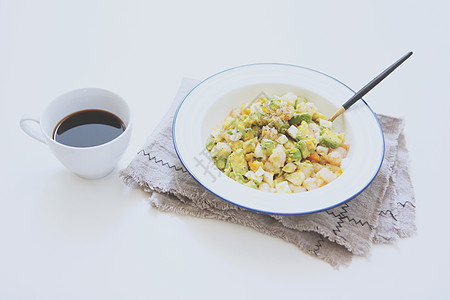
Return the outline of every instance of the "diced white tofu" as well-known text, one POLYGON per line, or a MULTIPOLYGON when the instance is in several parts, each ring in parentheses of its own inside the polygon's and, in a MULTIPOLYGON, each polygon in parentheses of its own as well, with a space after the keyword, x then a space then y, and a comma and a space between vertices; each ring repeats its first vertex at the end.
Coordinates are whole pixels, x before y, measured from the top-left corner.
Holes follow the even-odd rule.
POLYGON ((269 184, 270 187, 274 187, 274 183, 273 178, 274 174, 269 172, 265 172, 263 175, 263 181, 269 184))
POLYGON ((280 168, 283 166, 286 160, 286 156, 285 149, 282 145, 277 145, 270 156, 268 160, 268 161, 272 163, 275 167, 280 168))
POLYGON ((317 110, 317 108, 314 103, 310 102, 307 102, 306 105, 315 110, 317 110))
POLYGON ((259 167, 257 171, 255 173, 256 176, 262 176, 266 173, 263 169, 262 167, 259 167))
POLYGON ((292 125, 288 128, 287 133, 294 139, 296 139, 296 137, 298 133, 298 128, 296 126, 292 125))
POLYGON ((229 134, 229 139, 232 141, 238 141, 241 137, 242 136, 241 133, 236 131, 237 132, 233 132, 230 136, 229 134))
POLYGON ((288 138, 284 135, 282 135, 284 134, 280 135, 276 141, 277 143, 282 144, 286 144, 284 143, 288 142, 288 138))
POLYGON ((216 144, 215 147, 214 145, 210 153, 211 157, 213 158, 217 157, 218 153, 217 148, 216 144))
POLYGON ((295 185, 289 182, 288 183, 288 184, 290 188, 293 193, 305 192, 307 190, 304 187, 295 185))
POLYGON ((285 181, 278 183, 275 187, 277 193, 291 193, 291 190, 289 186, 287 181, 285 181))
POLYGON ((286 94, 281 97, 281 100, 284 101, 289 104, 293 106, 295 105, 297 98, 297 97, 294 93, 290 92, 286 94))
POLYGON ((316 178, 310 178, 312 177, 308 178, 304 181, 303 185, 308 191, 319 188, 320 187, 324 184, 324 181, 322 179, 316 178))
POLYGON ((257 158, 262 158, 264 155, 262 148, 260 143, 258 143, 255 148, 254 155, 257 158))
POLYGON ((317 177, 321 179, 326 183, 328 183, 336 179, 337 177, 335 174, 328 169, 326 168, 322 168, 316 175, 317 177))
POLYGON ((309 113, 312 117, 317 110, 313 104, 309 102, 300 102, 297 106, 296 108, 298 112, 303 113, 309 113))
POLYGON ((320 134, 320 129, 319 125, 315 124, 317 123, 311 122, 313 123, 309 123, 308 126, 309 131, 314 133, 319 132, 320 134))
POLYGON ((287 163, 282 169, 284 172, 289 173, 293 173, 296 169, 297 168, 295 164, 291 162, 289 163, 287 163))
POLYGON ((312 176, 313 172, 314 172, 313 165, 302 163, 300 163, 298 167, 298 168, 301 172, 305 174, 305 177, 309 177, 312 176))
POLYGON ((264 164, 264 169, 268 172, 275 174, 281 173, 279 172, 281 171, 280 167, 277 166, 272 163, 271 161, 267 160, 264 164))
POLYGON ((290 174, 286 174, 285 176, 286 180, 287 180, 293 184, 296 185, 301 186, 304 181, 306 177, 304 173, 300 171, 296 171, 296 172, 290 174))
POLYGON ((317 145, 316 151, 317 153, 322 154, 327 154, 329 152, 329 148, 325 147, 319 145, 318 147, 317 145))
POLYGON ((262 182, 263 178, 263 176, 258 176, 252 171, 247 171, 245 175, 248 179, 253 181, 259 184, 260 183, 262 182))
POLYGON ((229 156, 227 155, 230 155, 232 151, 231 147, 226 143, 224 142, 218 142, 215 147, 216 147, 217 157, 223 157, 225 158, 229 156))
POLYGON ((214 128, 211 133, 211 135, 215 138, 217 138, 218 134, 219 136, 220 130, 221 129, 214 128))
POLYGON ((255 174, 254 173, 253 171, 249 171, 245 173, 245 175, 249 180, 251 176, 255 174))
POLYGON ((328 128, 332 128, 332 122, 327 120, 321 119, 319 121, 320 126, 322 126, 328 128))
POLYGON ((260 184, 258 188, 258 189, 262 191, 271 192, 271 188, 270 185, 264 182, 260 184))

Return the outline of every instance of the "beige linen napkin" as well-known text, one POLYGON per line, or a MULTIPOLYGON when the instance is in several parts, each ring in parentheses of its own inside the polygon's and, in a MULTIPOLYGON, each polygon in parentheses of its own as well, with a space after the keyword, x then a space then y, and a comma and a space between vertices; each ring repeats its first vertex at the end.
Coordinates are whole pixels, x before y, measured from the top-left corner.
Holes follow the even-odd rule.
POLYGON ((306 215, 271 215, 248 210, 232 204, 217 197, 206 190, 187 172, 179 160, 174 149, 172 139, 172 124, 174 113, 184 97, 199 81, 184 79, 170 109, 127 168, 121 171, 120 176, 125 183, 151 193, 149 200, 153 207, 162 211, 171 212, 198 217, 222 220, 247 226, 265 234, 282 239, 294 244, 307 253, 326 261, 335 267, 347 264, 351 261, 352 255, 367 255, 373 243, 386 243, 394 241, 401 237, 411 236, 416 231, 415 220, 415 199, 408 168, 408 154, 403 133, 403 120, 383 115, 377 115, 385 134, 385 156, 381 169, 372 183, 361 194, 340 206, 324 211, 306 215))

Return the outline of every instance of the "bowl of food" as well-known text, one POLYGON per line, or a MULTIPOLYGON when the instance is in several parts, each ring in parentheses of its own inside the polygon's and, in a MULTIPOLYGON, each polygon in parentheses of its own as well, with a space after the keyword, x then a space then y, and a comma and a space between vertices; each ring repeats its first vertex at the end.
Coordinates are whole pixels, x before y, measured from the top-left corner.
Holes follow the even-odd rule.
POLYGON ((354 92, 348 86, 328 75, 308 68, 292 65, 273 63, 262 63, 235 67, 209 77, 193 88, 183 100, 175 114, 173 124, 173 143, 178 156, 188 172, 206 189, 224 200, 245 208, 266 213, 279 214, 306 214, 328 209, 343 203, 355 197, 371 183, 380 169, 384 155, 384 139, 382 129, 374 113, 364 101, 360 101, 331 123, 328 119, 354 92))

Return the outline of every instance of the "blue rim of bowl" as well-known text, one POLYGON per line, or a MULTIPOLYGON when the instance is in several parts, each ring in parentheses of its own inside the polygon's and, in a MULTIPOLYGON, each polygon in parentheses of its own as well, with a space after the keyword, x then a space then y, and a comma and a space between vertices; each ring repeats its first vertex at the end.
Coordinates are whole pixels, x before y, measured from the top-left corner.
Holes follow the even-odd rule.
POLYGON ((374 175, 363 188, 348 198, 338 203, 327 207, 305 212, 301 212, 283 213, 260 210, 242 205, 234 202, 219 195, 207 187, 189 170, 179 152, 174 132, 178 114, 179 111, 184 102, 191 93, 194 90, 206 81, 223 73, 233 70, 252 66, 265 65, 273 65, 293 67, 308 70, 325 76, 337 82, 351 91, 351 92, 356 93, 355 91, 342 82, 327 74, 307 67, 290 64, 280 63, 254 63, 252 64, 247 64, 229 68, 214 74, 206 78, 196 85, 186 94, 175 112, 172 125, 172 140, 177 155, 184 167, 195 180, 204 188, 216 196, 230 203, 249 210, 266 214, 283 215, 298 215, 311 214, 327 210, 343 204, 351 200, 357 196, 371 184, 380 170, 385 157, 385 143, 384 134, 380 123, 376 115, 367 103, 362 98, 360 99, 368 108, 373 115, 380 129, 382 140, 382 152, 380 164, 374 175))

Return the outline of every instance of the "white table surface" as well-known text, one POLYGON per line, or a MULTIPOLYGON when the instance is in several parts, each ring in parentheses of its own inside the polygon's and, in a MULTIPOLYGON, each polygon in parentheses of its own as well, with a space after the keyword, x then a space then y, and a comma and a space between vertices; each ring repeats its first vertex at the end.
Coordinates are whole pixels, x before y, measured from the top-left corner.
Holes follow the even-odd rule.
POLYGON ((4 1, 0 2, 0 112, 1 127, 0 234, 0 299, 269 299, 291 297, 309 299, 450 299, 450 200, 448 195, 449 155, 450 34, 450 1, 223 1, 87 1, 4 1), (375 245, 368 257, 356 257, 350 266, 336 270, 324 262, 302 252, 293 245, 237 225, 163 213, 150 208, 143 192, 126 188, 118 178, 118 171, 129 163, 168 108, 183 77, 202 79, 226 68, 254 62, 282 62, 310 67, 331 75, 357 90, 398 58, 410 50, 415 54, 403 65, 364 98, 376 112, 405 117, 405 129, 411 160, 411 173, 417 200, 417 235, 390 245, 375 245), (24 113, 40 114, 46 104, 62 92, 82 87, 99 87, 111 90, 123 96, 131 106, 135 125, 130 144, 117 169, 106 178, 94 181, 83 180, 65 170, 45 146, 29 137, 19 129, 19 120, 24 113))

